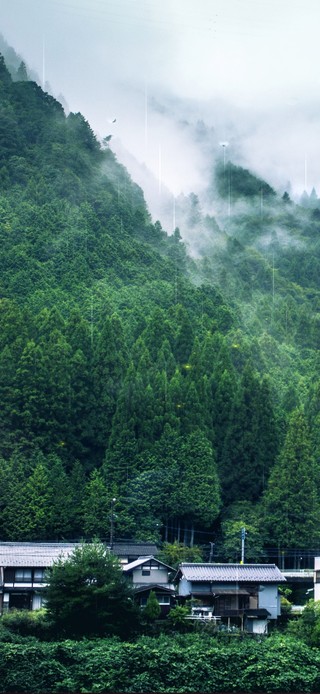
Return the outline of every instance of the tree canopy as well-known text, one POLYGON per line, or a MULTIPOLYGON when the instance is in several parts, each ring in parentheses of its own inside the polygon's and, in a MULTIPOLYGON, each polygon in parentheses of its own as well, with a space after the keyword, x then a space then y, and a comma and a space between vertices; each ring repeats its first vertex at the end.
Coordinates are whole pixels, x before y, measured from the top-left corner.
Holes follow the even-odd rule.
POLYGON ((205 558, 213 540, 222 560, 230 553, 230 542, 240 517, 223 526, 229 508, 238 502, 250 502, 255 508, 254 531, 264 540, 263 550, 302 543, 309 548, 317 543, 319 460, 319 310, 320 202, 314 192, 306 205, 292 203, 255 175, 232 162, 218 164, 202 195, 180 196, 176 203, 176 229, 172 235, 150 216, 141 190, 108 147, 102 145, 81 113, 65 114, 62 104, 30 78, 31 72, 20 57, 10 62, 10 72, 2 56, 0 60, 0 416, 0 529, 3 540, 105 539, 110 533, 110 500, 115 497, 114 530, 117 537, 203 545, 205 558), (305 444, 300 456, 294 434, 295 427, 305 444), (304 533, 297 532, 303 513, 309 521, 304 533), (297 407, 302 414, 295 424, 290 420, 297 407), (280 488, 288 484, 287 500, 280 488))
POLYGON ((92 544, 85 544, 75 548, 72 555, 66 559, 59 559, 48 572, 48 585, 44 591, 48 618, 52 623, 55 633, 60 636, 75 638, 112 635, 127 635, 136 627, 138 620, 138 614, 133 602, 132 593, 117 559, 101 544, 96 542, 92 544))

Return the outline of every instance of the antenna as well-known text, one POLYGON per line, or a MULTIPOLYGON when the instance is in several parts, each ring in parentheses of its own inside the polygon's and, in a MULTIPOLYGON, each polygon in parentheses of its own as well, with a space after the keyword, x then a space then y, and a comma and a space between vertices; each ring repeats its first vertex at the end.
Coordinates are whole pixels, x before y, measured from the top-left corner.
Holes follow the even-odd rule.
POLYGON ((222 141, 218 143, 223 149, 223 153, 224 169, 225 172, 225 162, 226 164, 225 153, 226 149, 229 145, 229 142, 227 141, 222 141))

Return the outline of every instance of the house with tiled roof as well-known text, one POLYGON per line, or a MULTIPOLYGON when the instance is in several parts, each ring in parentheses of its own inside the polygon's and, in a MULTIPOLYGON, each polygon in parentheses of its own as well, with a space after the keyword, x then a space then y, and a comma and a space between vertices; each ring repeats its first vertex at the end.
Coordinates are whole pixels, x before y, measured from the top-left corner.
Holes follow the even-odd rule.
POLYGON ((123 566, 123 572, 131 582, 137 604, 142 608, 146 606, 151 590, 155 593, 157 599, 161 609, 160 617, 165 617, 175 603, 175 589, 170 576, 174 574, 174 569, 153 556, 142 557, 128 564, 123 566))
POLYGON ((187 600, 191 601, 192 609, 191 619, 207 619, 225 623, 229 626, 234 624, 247 631, 257 633, 266 633, 269 620, 276 620, 280 614, 280 602, 279 585, 287 581, 275 564, 229 564, 197 563, 181 563, 174 580, 177 585, 177 591, 180 603, 184 604, 187 600))
POLYGON ((44 573, 58 558, 68 558, 80 543, 28 543, 6 542, 0 544, 0 612, 13 608, 20 609, 39 609, 42 604, 41 590, 44 586, 44 573))
MULTIPOLYGON (((2 542, 0 546, 0 614, 4 611, 14 608, 19 609, 39 609, 42 605, 42 597, 41 592, 45 585, 45 571, 52 566, 54 562, 61 558, 67 559, 81 543, 75 542, 66 543, 60 542, 55 543, 49 542, 2 542)), ((153 553, 157 553, 158 549, 153 543, 138 543, 126 541, 113 543, 112 553, 119 558, 120 563, 125 566, 143 556, 149 556, 153 553)))

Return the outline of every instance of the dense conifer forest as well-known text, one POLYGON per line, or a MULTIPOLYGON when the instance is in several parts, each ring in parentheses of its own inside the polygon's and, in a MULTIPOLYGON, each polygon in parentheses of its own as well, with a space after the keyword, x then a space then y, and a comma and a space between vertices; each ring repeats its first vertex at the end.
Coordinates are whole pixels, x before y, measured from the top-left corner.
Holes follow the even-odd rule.
POLYGON ((216 218, 202 211, 202 202, 194 195, 177 200, 177 229, 170 235, 150 216, 142 191, 116 159, 107 142, 101 144, 80 112, 66 115, 61 104, 29 78, 24 64, 9 70, 2 56, 0 63, 0 456, 0 537, 7 541, 35 541, 109 537, 112 498, 115 537, 200 544, 207 560, 210 542, 215 542, 215 557, 223 561, 240 559, 240 528, 247 528, 246 559, 263 561, 284 551, 293 553, 320 548, 319 441, 320 393, 319 366, 320 306, 320 206, 315 194, 297 204, 248 171, 228 161, 214 166, 207 184, 207 201, 219 211, 216 218))

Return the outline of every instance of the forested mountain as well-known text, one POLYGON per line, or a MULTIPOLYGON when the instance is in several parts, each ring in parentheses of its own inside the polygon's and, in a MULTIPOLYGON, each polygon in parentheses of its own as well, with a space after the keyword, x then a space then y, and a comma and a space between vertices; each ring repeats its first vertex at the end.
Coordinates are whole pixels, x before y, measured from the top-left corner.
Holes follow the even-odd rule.
POLYGON ((204 213, 196 196, 178 199, 179 228, 170 236, 150 216, 141 190, 117 161, 107 143, 101 146, 81 113, 65 115, 62 105, 28 78, 25 66, 12 77, 1 57, 0 68, 0 390, 1 403, 0 532, 3 540, 36 540, 109 536, 111 501, 114 497, 115 531, 118 538, 182 540, 204 544, 215 540, 220 559, 239 559, 240 526, 248 528, 247 558, 263 558, 266 548, 314 548, 320 544, 319 451, 319 248, 320 210, 314 198, 307 206, 296 206, 287 195, 280 197, 267 183, 228 161, 213 168, 206 195, 217 215, 204 213), (192 258, 192 238, 198 248, 192 258), (183 242, 187 226, 189 247, 183 242))

